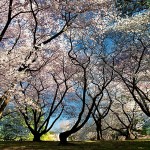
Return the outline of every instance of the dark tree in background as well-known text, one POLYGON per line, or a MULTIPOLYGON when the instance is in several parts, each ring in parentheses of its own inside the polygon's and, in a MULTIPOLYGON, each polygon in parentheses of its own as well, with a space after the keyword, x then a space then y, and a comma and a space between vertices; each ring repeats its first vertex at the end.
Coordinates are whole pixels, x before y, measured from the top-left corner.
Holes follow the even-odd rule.
POLYGON ((0 126, 0 140, 8 141, 17 140, 24 140, 28 139, 30 131, 28 129, 25 123, 23 118, 22 117, 19 113, 20 112, 13 112, 1 119, 0 126))
POLYGON ((92 116, 94 120, 96 127, 97 136, 97 140, 104 140, 103 135, 103 131, 107 129, 107 126, 105 129, 103 126, 103 121, 104 119, 108 114, 110 110, 112 103, 112 99, 111 99, 107 89, 105 90, 107 91, 103 92, 103 93, 96 103, 95 102, 95 107, 92 113, 92 116))

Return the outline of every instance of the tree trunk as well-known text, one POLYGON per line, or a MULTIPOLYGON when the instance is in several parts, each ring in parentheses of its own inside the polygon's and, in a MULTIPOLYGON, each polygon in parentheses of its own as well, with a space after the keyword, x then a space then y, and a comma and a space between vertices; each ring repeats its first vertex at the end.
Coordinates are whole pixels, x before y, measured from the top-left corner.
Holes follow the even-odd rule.
POLYGON ((100 137, 102 141, 103 139, 104 141, 103 136, 102 123, 102 121, 100 120, 99 124, 100 128, 99 126, 100 137))
POLYGON ((71 134, 73 132, 68 131, 60 133, 59 137, 60 141, 59 145, 60 144, 61 145, 66 145, 67 143, 67 139, 71 134))
POLYGON ((33 141, 38 142, 42 141, 40 140, 41 136, 38 134, 34 134, 34 136, 33 141))
POLYGON ((129 128, 127 131, 126 140, 131 140, 135 139, 135 137, 129 128))
POLYGON ((102 127, 101 120, 100 120, 96 123, 97 129, 96 127, 97 135, 97 140, 103 140, 102 127))
POLYGON ((99 127, 96 128, 97 134, 97 140, 101 140, 100 139, 99 127))

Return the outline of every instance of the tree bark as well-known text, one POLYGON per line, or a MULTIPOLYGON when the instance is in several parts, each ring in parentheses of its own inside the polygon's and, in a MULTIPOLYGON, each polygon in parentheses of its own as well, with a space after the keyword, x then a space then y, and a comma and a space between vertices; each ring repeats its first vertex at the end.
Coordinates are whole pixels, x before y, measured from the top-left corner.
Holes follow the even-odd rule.
POLYGON ((62 145, 66 145, 67 143, 67 139, 71 134, 73 132, 69 131, 64 132, 60 133, 59 137, 60 141, 60 143, 58 144, 62 145))
POLYGON ((100 119, 99 119, 97 123, 96 124, 97 128, 96 126, 97 136, 97 140, 103 140, 102 126, 102 123, 100 119))
POLYGON ((135 137, 129 128, 127 131, 126 140, 131 140, 135 139, 135 137))
POLYGON ((41 141, 40 137, 41 139, 41 135, 37 134, 34 134, 34 136, 33 141, 36 142, 40 142, 41 141))
POLYGON ((96 130, 97 132, 97 140, 101 140, 100 139, 99 127, 98 126, 96 130))

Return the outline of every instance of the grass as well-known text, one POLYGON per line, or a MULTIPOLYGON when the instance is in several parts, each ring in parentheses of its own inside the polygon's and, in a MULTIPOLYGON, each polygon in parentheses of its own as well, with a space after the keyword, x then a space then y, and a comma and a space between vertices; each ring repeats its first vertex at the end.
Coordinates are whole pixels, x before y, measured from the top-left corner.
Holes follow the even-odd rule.
POLYGON ((72 142, 68 145, 66 146, 58 146, 58 144, 59 142, 22 142, 12 142, 10 141, 6 142, 2 142, 1 140, 0 145, 0 150, 150 150, 150 141, 106 141, 92 142, 88 141, 80 142, 72 142))

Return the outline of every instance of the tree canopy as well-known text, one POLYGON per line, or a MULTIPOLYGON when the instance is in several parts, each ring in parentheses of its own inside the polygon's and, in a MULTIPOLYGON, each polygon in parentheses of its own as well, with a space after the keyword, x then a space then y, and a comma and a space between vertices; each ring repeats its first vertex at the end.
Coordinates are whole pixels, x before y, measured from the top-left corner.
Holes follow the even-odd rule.
POLYGON ((141 115, 150 117, 150 56, 150 21, 149 0, 145 1, 141 0, 78 0, 50 0, 5 0, 0 2, 0 94, 0 112, 1 124, 4 132, 8 131, 4 138, 13 138, 21 130, 31 132, 34 141, 40 141, 42 136, 49 133, 55 125, 60 124, 61 120, 70 121, 70 126, 60 133, 60 144, 66 144, 67 138, 81 131, 92 119, 96 131, 98 140, 104 139, 103 132, 107 131, 111 135, 117 132, 129 139, 136 138, 135 131, 137 133, 139 124, 144 124, 141 115), (19 117, 13 118, 13 112, 17 113, 19 117), (17 129, 10 123, 12 122, 18 125, 17 129), (110 121, 111 116, 116 122, 110 121), (11 102, 12 107, 8 108, 11 102), (114 127, 118 123, 118 128, 114 127), (131 109, 130 101, 133 106, 131 109))

